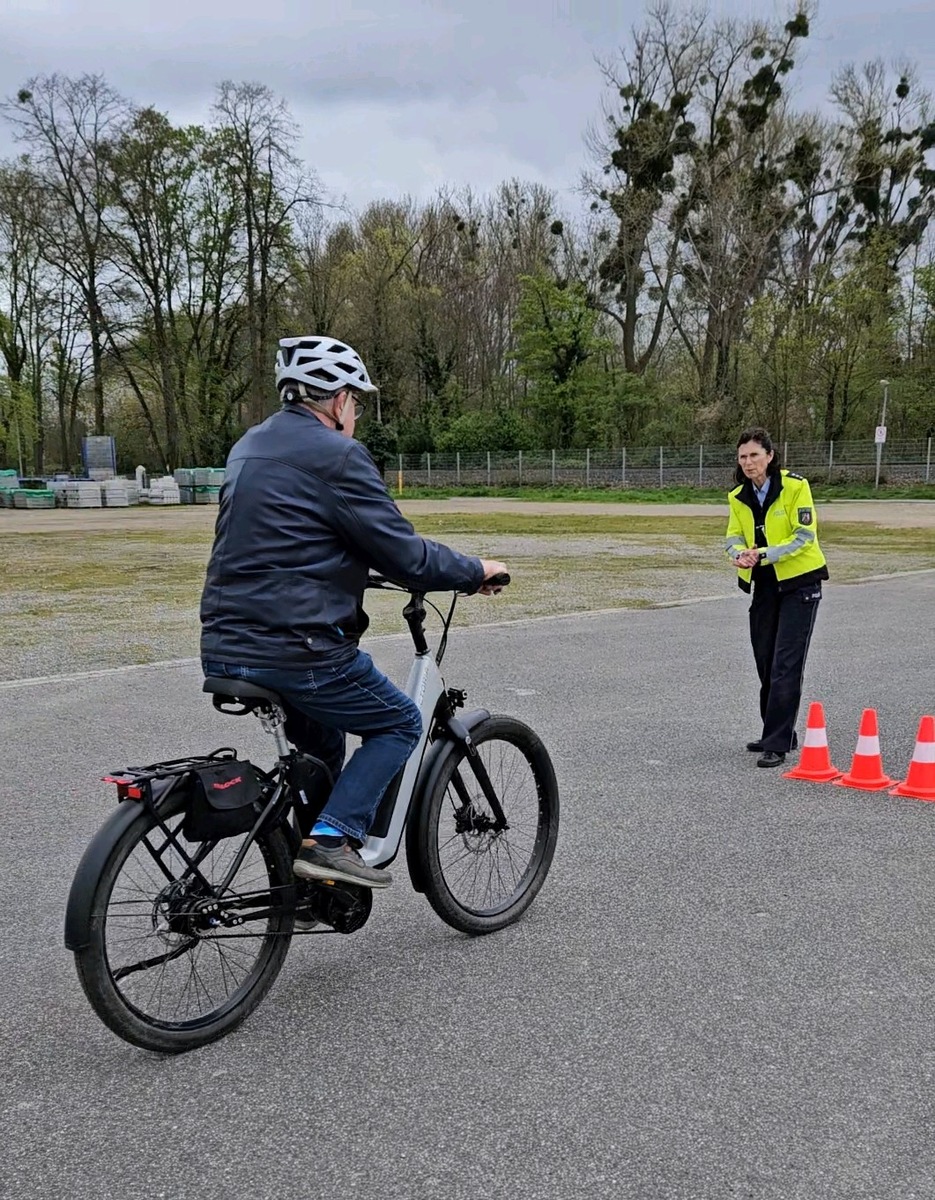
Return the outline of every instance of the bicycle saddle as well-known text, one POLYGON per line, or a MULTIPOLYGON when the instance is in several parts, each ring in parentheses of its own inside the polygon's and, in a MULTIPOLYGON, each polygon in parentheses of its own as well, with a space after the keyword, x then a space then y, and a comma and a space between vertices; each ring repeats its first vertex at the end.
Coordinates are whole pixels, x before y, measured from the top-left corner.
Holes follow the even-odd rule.
POLYGON ((204 680, 202 690, 216 697, 215 706, 219 707, 219 698, 237 701, 251 709, 260 701, 282 707, 282 699, 274 692, 243 680, 225 677, 209 677, 204 680))

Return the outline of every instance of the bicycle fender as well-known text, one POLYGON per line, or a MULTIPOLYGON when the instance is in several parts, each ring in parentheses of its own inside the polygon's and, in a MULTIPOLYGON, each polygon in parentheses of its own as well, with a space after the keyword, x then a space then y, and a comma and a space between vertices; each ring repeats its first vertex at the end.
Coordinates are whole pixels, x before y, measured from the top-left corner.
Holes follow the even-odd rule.
POLYGON ((69 892, 65 916, 64 941, 67 949, 77 951, 89 945, 93 897, 99 880, 109 858, 119 840, 134 821, 145 811, 140 801, 127 799, 119 803, 91 840, 81 858, 69 892))
POLYGON ((406 824, 406 855, 408 869, 412 886, 415 891, 421 893, 425 891, 421 868, 415 842, 420 810, 450 756, 458 752, 464 746, 464 736, 490 717, 489 710, 477 709, 450 719, 445 730, 428 748, 418 776, 406 824))

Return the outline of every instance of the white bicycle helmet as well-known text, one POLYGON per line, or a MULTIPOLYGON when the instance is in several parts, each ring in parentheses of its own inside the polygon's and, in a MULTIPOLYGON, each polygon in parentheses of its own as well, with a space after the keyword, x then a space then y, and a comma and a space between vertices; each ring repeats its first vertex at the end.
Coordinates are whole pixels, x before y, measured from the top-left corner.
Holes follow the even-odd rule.
POLYGON ((276 385, 280 392, 287 383, 302 383, 320 392, 335 392, 348 388, 359 392, 372 393, 379 390, 370 380, 366 367, 357 352, 345 343, 326 336, 311 335, 307 336, 280 339, 276 362, 276 385))

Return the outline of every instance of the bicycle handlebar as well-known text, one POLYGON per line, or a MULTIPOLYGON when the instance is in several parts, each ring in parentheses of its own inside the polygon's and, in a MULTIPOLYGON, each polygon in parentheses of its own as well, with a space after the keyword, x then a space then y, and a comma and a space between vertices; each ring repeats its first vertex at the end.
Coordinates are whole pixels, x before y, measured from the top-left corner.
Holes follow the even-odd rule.
MULTIPOLYGON (((436 663, 440 665, 445 651, 449 629, 459 595, 456 590, 453 594, 447 618, 440 612, 432 602, 425 600, 425 592, 408 587, 379 574, 370 573, 365 587, 405 593, 409 593, 410 598, 403 611, 403 617, 409 628, 417 654, 421 655, 429 652, 424 632, 425 608, 426 603, 435 610, 442 619, 443 630, 435 658, 436 663)), ((501 589, 510 583, 511 577, 508 572, 499 572, 482 581, 481 585, 501 589)))
MULTIPOLYGON (((384 588, 408 591, 415 590, 386 577, 372 572, 368 577, 367 588, 380 589, 384 588)), ((482 585, 502 587, 508 586, 512 579, 508 572, 501 572, 483 580, 482 585)))

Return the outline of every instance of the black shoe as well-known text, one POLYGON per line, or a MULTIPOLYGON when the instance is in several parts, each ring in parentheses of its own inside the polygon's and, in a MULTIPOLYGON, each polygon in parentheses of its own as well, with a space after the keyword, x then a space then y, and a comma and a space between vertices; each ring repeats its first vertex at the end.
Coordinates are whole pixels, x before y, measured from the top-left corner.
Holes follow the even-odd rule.
MULTIPOLYGON (((751 752, 759 753, 763 751, 763 744, 762 739, 746 743, 746 749, 751 752)), ((797 733, 793 733, 790 750, 794 752, 798 747, 797 733)))
POLYGON ((786 757, 785 753, 766 751, 757 759, 757 767, 764 768, 776 767, 783 764, 786 757))
POLYGON ((293 864, 293 872, 298 878, 320 880, 336 880, 375 889, 389 887, 393 878, 386 870, 378 870, 367 866, 357 851, 345 841, 334 847, 325 847, 321 845, 302 846, 293 864))

